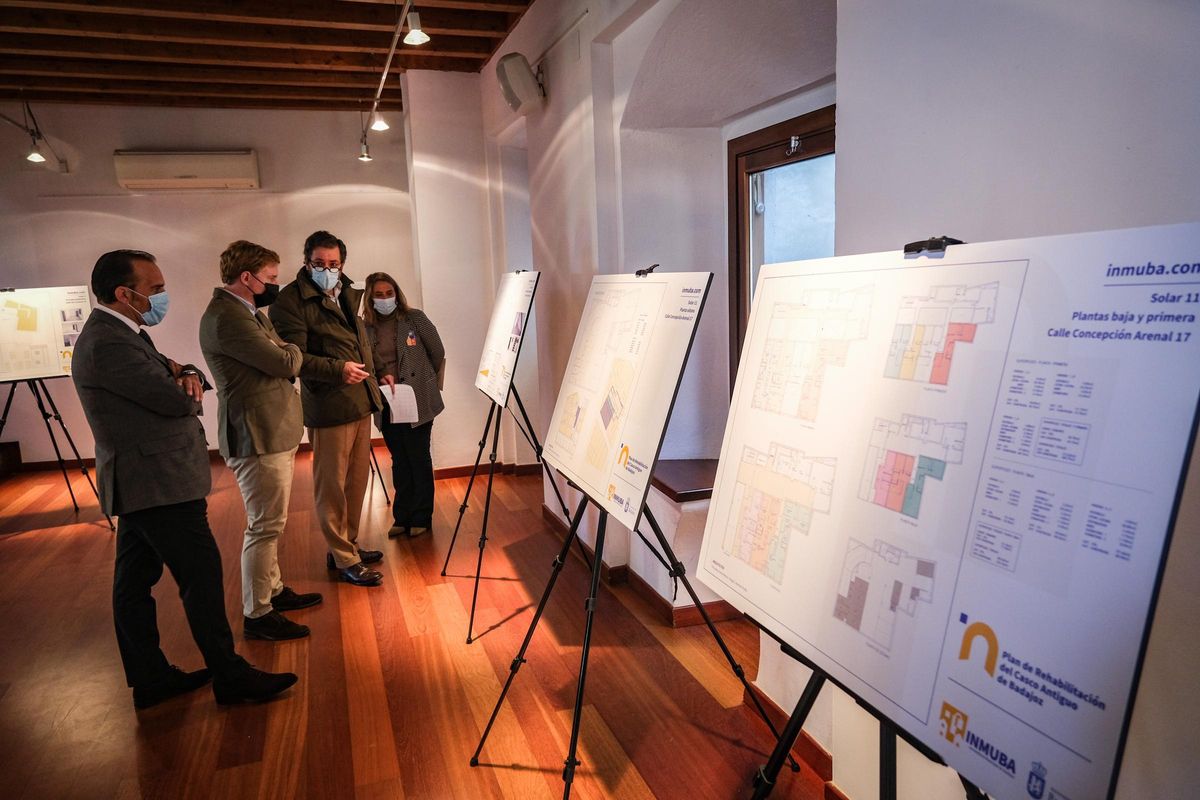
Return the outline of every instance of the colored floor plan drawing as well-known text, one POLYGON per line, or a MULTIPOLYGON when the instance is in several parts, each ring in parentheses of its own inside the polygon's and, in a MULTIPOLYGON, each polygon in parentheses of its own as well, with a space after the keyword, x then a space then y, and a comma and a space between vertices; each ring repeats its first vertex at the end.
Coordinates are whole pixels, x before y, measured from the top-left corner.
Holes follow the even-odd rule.
POLYGON ((844 366, 851 344, 866 337, 870 318, 872 291, 869 286, 847 291, 816 289, 804 291, 797 302, 777 303, 772 307, 765 348, 755 379, 752 407, 811 422, 816 420, 826 373, 829 368, 844 366))
POLYGON ((943 480, 948 464, 961 464, 967 427, 965 423, 941 423, 934 419, 905 414, 899 422, 877 418, 872 432, 858 496, 862 499, 914 519, 919 517, 923 493, 928 479, 943 480))
POLYGON ((587 454, 588 461, 596 470, 601 470, 610 464, 612 455, 619 447, 618 436, 620 428, 618 422, 624 417, 632 390, 635 376, 634 366, 626 360, 619 359, 613 362, 599 410, 598 418, 593 419, 587 454))
POLYGON ((936 385, 948 385, 956 345, 973 343, 978 326, 994 322, 999 283, 989 283, 975 286, 938 286, 927 296, 903 298, 890 345, 884 376, 936 385))
POLYGON ((873 546, 850 538, 832 615, 863 635, 886 655, 890 651, 899 614, 915 617, 919 603, 932 603, 934 585, 935 563, 912 555, 882 540, 876 540, 873 546))
POLYGON ((560 419, 557 434, 559 442, 567 452, 573 452, 579 429, 582 428, 584 408, 580 400, 579 392, 572 392, 566 399, 565 412, 560 419))
POLYGON ((826 458, 808 458, 800 451, 773 442, 766 454, 747 446, 738 467, 735 498, 736 518, 726 535, 723 549, 778 584, 782 583, 788 549, 794 535, 808 535, 814 513, 829 513, 837 460, 826 458))

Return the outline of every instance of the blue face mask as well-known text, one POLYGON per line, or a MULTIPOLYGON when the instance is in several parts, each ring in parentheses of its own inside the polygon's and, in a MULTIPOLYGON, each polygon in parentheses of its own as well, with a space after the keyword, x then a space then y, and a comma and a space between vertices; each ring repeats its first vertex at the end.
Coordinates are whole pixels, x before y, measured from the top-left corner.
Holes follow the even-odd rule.
POLYGON ((310 269, 310 275, 315 284, 325 292, 327 292, 334 288, 340 281, 340 272, 329 270, 314 270, 310 269))
MULTIPOLYGON (((150 304, 150 309, 144 312, 137 312, 142 319, 142 324, 146 326, 153 326, 158 324, 165 318, 169 305, 169 299, 168 294, 165 290, 149 297, 137 292, 132 292, 146 298, 150 304)), ((135 312, 138 310, 131 305, 130 306, 135 312)))
POLYGON ((393 313, 397 308, 397 299, 393 297, 391 298, 377 298, 373 300, 374 309, 378 313, 385 316, 393 313))

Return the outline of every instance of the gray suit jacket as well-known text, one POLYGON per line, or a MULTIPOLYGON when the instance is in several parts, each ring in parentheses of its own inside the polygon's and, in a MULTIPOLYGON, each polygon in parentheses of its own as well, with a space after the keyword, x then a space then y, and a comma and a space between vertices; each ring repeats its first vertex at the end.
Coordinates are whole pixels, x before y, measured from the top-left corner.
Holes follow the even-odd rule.
MULTIPOLYGON (((413 389, 419 416, 412 428, 427 423, 444 410, 444 402, 438 387, 437 371, 445 357, 444 347, 436 328, 421 309, 410 309, 405 313, 397 313, 394 324, 380 322, 365 326, 375 354, 373 358, 381 378, 390 373, 398 382, 410 385, 413 389), (395 338, 395 347, 398 359, 394 372, 383 368, 378 354, 380 334, 388 330, 395 338)), ((375 415, 376 426, 382 431, 381 413, 375 415)))
POLYGON ((298 346, 281 341, 269 319, 260 311, 253 313, 238 299, 222 288, 217 288, 200 322, 200 346, 217 387, 220 453, 227 458, 285 452, 298 447, 303 431, 301 401, 293 381, 301 369, 303 354, 298 346))
POLYGON ((98 489, 103 510, 114 515, 204 498, 212 486, 206 437, 199 417, 202 408, 175 383, 167 359, 120 320, 101 310, 93 310, 78 338, 72 360, 72 378, 95 440, 98 489))

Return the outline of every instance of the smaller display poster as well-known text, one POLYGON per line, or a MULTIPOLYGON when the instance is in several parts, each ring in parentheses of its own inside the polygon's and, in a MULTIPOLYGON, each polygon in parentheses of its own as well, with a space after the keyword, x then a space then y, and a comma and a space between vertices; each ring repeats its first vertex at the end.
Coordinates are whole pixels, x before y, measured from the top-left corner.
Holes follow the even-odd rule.
POLYGON ((501 407, 506 405, 525 331, 531 312, 540 273, 535 271, 519 271, 505 274, 501 281, 486 337, 475 381, 476 387, 501 407))
POLYGON ((0 290, 0 381, 6 382, 69 375, 75 343, 90 312, 91 305, 86 285, 0 290))

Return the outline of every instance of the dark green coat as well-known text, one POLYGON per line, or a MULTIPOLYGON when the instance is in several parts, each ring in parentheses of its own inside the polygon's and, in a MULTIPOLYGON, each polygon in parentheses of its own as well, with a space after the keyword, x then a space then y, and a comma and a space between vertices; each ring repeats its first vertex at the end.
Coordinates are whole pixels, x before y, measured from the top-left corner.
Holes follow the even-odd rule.
POLYGON ((283 288, 270 310, 270 319, 281 339, 298 346, 304 355, 300 375, 304 424, 309 427, 330 427, 356 421, 381 409, 383 404, 374 367, 371 344, 357 312, 363 292, 353 288, 345 273, 341 275, 341 292, 338 302, 327 296, 310 279, 307 269, 302 266, 295 280, 283 288), (348 385, 343 382, 343 368, 347 361, 364 364, 371 376, 359 384, 348 385))

